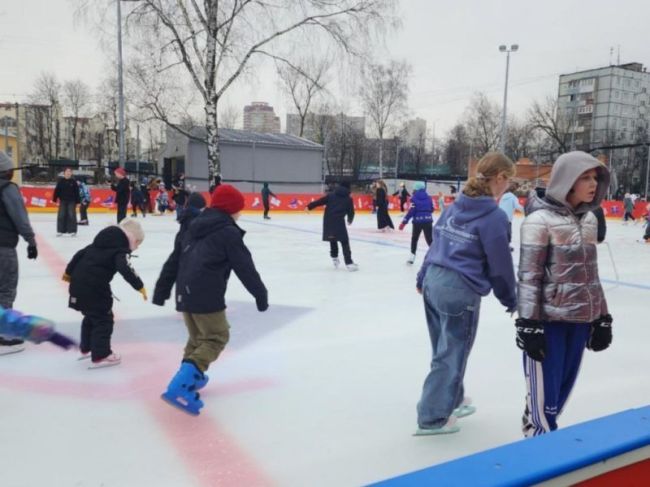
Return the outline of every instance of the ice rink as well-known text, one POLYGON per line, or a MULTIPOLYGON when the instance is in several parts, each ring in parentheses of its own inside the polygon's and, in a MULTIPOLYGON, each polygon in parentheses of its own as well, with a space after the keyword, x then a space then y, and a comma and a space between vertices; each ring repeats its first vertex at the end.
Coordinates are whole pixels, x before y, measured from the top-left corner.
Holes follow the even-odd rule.
MULTIPOLYGON (((186 334, 182 320, 170 301, 162 308, 143 301, 118 275, 113 282, 116 322, 112 348, 124 357, 121 366, 88 371, 75 352, 63 352, 49 344, 29 345, 26 352, 0 357, 0 459, 2 486, 120 487, 297 486, 358 486, 521 439, 520 424, 525 391, 520 352, 515 345, 513 320, 491 295, 483 300, 478 335, 468 366, 465 385, 479 412, 461 420, 461 433, 436 437, 412 437, 416 427, 415 407, 430 361, 430 347, 421 298, 415 291, 415 278, 426 249, 422 239, 415 266, 408 266, 410 228, 386 234, 376 231, 374 215, 359 214, 350 229, 353 258, 361 266, 357 273, 332 268, 327 244, 321 241, 321 213, 271 214, 272 220, 264 222, 259 214, 244 214, 239 223, 247 232, 245 239, 269 292, 270 310, 259 314, 251 297, 235 277, 231 278, 227 298, 232 342, 209 372, 211 382, 201 394, 206 404, 199 417, 187 416, 158 398, 179 364, 186 334)), ((638 243, 643 231, 640 225, 623 226, 619 221, 609 221, 607 238, 619 276, 618 281, 607 247, 599 247, 600 272, 615 325, 613 347, 602 353, 586 352, 580 377, 559 424, 564 426, 650 403, 650 245, 638 243)), ((91 213, 91 226, 79 228, 78 238, 55 237, 55 214, 31 214, 39 245, 39 260, 27 261, 24 241, 19 246, 20 280, 15 308, 56 320, 59 331, 78 337, 81 315, 67 307, 67 285, 59 279, 69 259, 115 216, 91 213)), ((171 216, 140 218, 147 236, 133 261, 151 296, 161 266, 171 249, 177 226, 171 216)), ((515 248, 518 242, 519 217, 515 222, 515 248)))

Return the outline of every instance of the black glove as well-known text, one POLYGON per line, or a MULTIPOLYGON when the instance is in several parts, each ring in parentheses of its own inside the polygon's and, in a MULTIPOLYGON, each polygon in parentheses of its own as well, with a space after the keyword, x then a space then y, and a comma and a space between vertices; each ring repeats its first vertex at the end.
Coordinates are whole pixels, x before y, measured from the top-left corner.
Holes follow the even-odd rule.
POLYGON ((38 255, 38 253, 36 245, 29 245, 27 248, 27 255, 28 259, 36 259, 38 255))
POLYGON ((521 318, 517 318, 515 323, 517 331, 516 341, 518 348, 525 351, 530 358, 537 361, 543 361, 545 356, 546 346, 543 323, 537 320, 521 318))
POLYGON ((602 316, 594 321, 591 325, 591 329, 590 336, 587 343, 587 349, 597 352, 602 351, 608 348, 612 341, 612 324, 613 320, 611 315, 607 314, 602 316))
POLYGON ((263 312, 267 310, 269 306, 268 304, 268 300, 266 299, 256 299, 256 303, 258 311, 263 312))

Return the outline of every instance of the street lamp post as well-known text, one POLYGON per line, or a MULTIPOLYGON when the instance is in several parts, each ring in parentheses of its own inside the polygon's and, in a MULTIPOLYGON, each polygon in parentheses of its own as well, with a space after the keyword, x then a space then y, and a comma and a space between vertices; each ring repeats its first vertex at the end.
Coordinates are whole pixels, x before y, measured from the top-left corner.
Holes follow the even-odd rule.
POLYGON ((506 135, 507 129, 506 122, 507 118, 507 101, 508 91, 509 69, 509 61, 511 52, 516 52, 519 48, 518 44, 512 44, 509 49, 506 45, 499 45, 499 52, 506 52, 507 56, 506 63, 505 84, 504 93, 503 109, 501 128, 500 151, 505 154, 506 135))

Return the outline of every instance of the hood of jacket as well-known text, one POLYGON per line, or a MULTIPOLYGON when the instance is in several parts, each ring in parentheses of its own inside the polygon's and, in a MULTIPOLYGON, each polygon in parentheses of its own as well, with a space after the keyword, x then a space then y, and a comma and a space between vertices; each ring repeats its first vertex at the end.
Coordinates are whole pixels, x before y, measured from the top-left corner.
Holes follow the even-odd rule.
POLYGON ((417 189, 419 190, 415 190, 411 196, 411 200, 414 201, 420 202, 424 202, 431 199, 430 195, 427 193, 425 189, 417 189))
POLYGON ((454 217, 455 223, 460 224, 471 222, 480 219, 498 208, 496 200, 491 196, 469 197, 462 193, 461 193, 454 203, 456 210, 454 213, 454 217))
POLYGON ((231 225, 238 229, 244 236, 245 232, 238 227, 231 216, 219 210, 212 208, 206 208, 197 216, 194 219, 188 230, 193 239, 201 239, 214 232, 231 225))
POLYGON ((553 165, 551 177, 546 192, 546 198, 554 201, 568 208, 576 214, 583 214, 596 209, 604 198, 610 183, 610 175, 608 170, 605 165, 592 156, 582 151, 573 151, 560 156, 553 165), (574 184, 583 173, 592 169, 596 169, 598 178, 598 183, 594 199, 589 203, 581 203, 577 208, 573 209, 567 201, 567 197, 574 184))
POLYGON ((130 252, 129 240, 125 232, 119 226, 109 226, 98 233, 93 241, 93 245, 98 248, 108 249, 111 248, 123 248, 127 251, 130 252))

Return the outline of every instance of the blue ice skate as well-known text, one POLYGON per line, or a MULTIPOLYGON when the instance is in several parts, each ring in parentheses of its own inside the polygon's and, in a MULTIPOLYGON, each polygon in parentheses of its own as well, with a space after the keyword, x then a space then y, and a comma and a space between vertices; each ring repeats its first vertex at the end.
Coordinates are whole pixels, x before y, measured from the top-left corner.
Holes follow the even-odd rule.
POLYGON ((170 404, 192 415, 198 415, 204 404, 200 399, 199 393, 197 391, 197 379, 200 379, 205 386, 207 380, 199 369, 191 362, 182 362, 181 367, 169 383, 167 391, 162 394, 161 398, 170 404))

